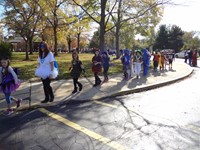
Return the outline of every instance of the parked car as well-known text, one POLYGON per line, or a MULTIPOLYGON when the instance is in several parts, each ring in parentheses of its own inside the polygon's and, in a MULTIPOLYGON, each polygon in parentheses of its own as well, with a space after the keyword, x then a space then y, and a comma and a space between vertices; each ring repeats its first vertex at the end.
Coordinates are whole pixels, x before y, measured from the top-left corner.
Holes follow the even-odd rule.
POLYGON ((178 58, 184 58, 185 56, 185 51, 187 50, 184 50, 180 52, 175 54, 175 57, 178 58))

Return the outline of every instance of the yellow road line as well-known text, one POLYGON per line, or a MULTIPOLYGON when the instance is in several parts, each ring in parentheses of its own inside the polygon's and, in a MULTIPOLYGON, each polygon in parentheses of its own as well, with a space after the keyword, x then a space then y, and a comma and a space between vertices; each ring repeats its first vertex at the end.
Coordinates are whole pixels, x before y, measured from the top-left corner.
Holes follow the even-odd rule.
POLYGON ((114 108, 118 108, 118 106, 106 103, 100 101, 94 100, 95 103, 100 104, 105 106, 114 108))
POLYGON ((43 113, 63 123, 68 126, 81 132, 101 142, 117 150, 125 150, 125 147, 124 147, 116 142, 104 137, 103 136, 85 128, 73 122, 72 122, 69 120, 58 115, 47 110, 43 108, 38 109, 43 113))

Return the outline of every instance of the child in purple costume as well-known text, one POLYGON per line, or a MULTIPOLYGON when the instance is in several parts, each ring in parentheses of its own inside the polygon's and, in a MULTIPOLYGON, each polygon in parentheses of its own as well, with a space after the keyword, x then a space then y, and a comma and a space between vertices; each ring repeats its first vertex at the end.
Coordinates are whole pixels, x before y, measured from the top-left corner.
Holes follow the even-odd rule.
POLYGON ((18 79, 17 75, 13 69, 10 65, 10 61, 9 59, 5 57, 6 58, 1 59, 0 76, 0 91, 2 91, 4 93, 7 104, 7 110, 5 111, 5 115, 9 115, 13 113, 13 110, 11 108, 11 100, 15 101, 17 106, 16 105, 17 109, 19 107, 22 100, 21 99, 17 99, 11 96, 11 93, 15 91, 20 85, 20 83, 18 79))

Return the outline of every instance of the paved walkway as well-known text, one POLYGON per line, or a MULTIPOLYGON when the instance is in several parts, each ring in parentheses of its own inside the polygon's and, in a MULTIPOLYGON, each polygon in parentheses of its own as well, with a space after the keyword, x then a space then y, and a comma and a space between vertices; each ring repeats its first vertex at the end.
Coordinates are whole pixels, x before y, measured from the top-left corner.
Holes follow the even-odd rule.
MULTIPOLYGON (((80 81, 83 85, 83 90, 75 94, 70 94, 73 90, 73 80, 63 80, 53 81, 51 84, 53 88, 55 94, 55 98, 54 102, 45 104, 41 104, 41 102, 44 98, 43 88, 41 82, 34 82, 30 84, 29 82, 24 82, 17 91, 18 92, 13 93, 13 96, 24 98, 29 97, 29 90, 31 86, 31 107, 43 107, 51 105, 55 105, 59 103, 68 101, 73 102, 83 102, 93 100, 100 100, 104 98, 128 94, 143 91, 165 85, 169 83, 173 83, 179 80, 183 79, 191 74, 193 70, 193 68, 182 62, 183 61, 178 60, 173 63, 173 70, 170 70, 154 72, 151 68, 147 77, 143 77, 142 74, 140 79, 136 79, 135 75, 132 79, 127 81, 123 81, 123 74, 118 74, 109 76, 109 82, 102 84, 101 86, 93 87, 94 77, 88 78, 84 77, 80 78, 80 81)), ((5 99, 4 101, 4 96, 0 93, 0 111, 5 110, 6 106, 5 99)), ((24 100, 20 109, 28 108, 29 106, 28 100, 24 100)), ((100 78, 103 79, 103 77, 100 78)))

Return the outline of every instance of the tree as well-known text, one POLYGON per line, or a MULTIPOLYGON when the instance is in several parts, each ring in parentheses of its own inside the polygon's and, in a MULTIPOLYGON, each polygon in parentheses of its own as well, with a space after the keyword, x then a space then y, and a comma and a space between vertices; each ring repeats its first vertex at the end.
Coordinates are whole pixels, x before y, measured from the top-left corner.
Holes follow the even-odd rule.
POLYGON ((168 30, 166 26, 167 25, 161 25, 159 28, 158 35, 157 33, 156 40, 154 45, 154 49, 161 49, 159 50, 169 48, 168 46, 169 46, 168 42, 169 44, 168 37, 169 37, 168 30))
POLYGON ((184 45, 183 41, 183 37, 184 33, 181 29, 181 28, 175 25, 174 25, 170 28, 169 33, 169 48, 171 48, 175 50, 175 52, 179 51, 183 46, 184 45))
MULTIPOLYGON (((138 33, 139 33, 146 36, 150 31, 154 29, 154 28, 159 22, 162 14, 163 8, 162 6, 170 3, 170 0, 150 0, 147 2, 146 0, 138 1, 127 0, 125 1, 121 0, 117 0, 118 4, 117 7, 116 12, 117 13, 113 12, 112 17, 113 23, 114 21, 114 26, 116 30, 115 34, 116 42, 117 58, 120 54, 119 50, 120 38, 123 28, 124 28, 132 26, 131 28, 133 32, 133 36, 138 33)), ((125 41, 129 40, 130 41, 132 37, 130 36, 131 37, 125 41)), ((131 32, 131 30, 128 31, 131 32)))
POLYGON ((75 32, 77 40, 77 49, 79 52, 80 48, 80 44, 81 34, 89 28, 90 19, 80 7, 77 8, 77 6, 74 6, 73 11, 72 10, 73 14, 72 14, 75 18, 73 25, 72 23, 73 27, 72 30, 75 32))
POLYGON ((29 58, 28 54, 28 50, 30 50, 30 54, 32 54, 33 49, 32 42, 36 28, 37 24, 40 19, 41 14, 37 4, 31 0, 14 0, 16 1, 10 0, 6 0, 4 4, 5 11, 4 14, 4 20, 9 31, 12 31, 14 34, 19 35, 23 38, 26 44, 26 50, 25 48, 26 56, 26 60, 30 59, 29 58))
POLYGON ((63 11, 59 8, 68 0, 43 0, 38 2, 37 0, 33 0, 36 1, 38 5, 39 5, 42 12, 44 18, 46 18, 47 22, 51 25, 53 29, 54 39, 54 52, 55 52, 54 54, 55 56, 58 55, 57 48, 58 43, 57 34, 57 30, 60 24, 58 23, 62 22, 62 19, 65 19, 61 16, 63 15, 63 11))
POLYGON ((161 25, 159 29, 158 33, 156 37, 156 41, 154 45, 154 49, 173 49, 177 52, 179 50, 183 47, 183 37, 184 33, 181 29, 181 28, 175 25, 166 27, 166 25, 161 25))
POLYGON ((107 0, 102 0, 98 1, 94 0, 83 0, 85 1, 72 0, 77 6, 81 7, 84 11, 92 20, 98 24, 99 24, 100 29, 99 40, 99 47, 101 51, 104 51, 105 49, 105 38, 106 28, 112 12, 117 2, 116 0, 113 5, 112 4, 111 9, 109 9, 110 5, 109 5, 107 0))
POLYGON ((91 40, 90 41, 89 48, 97 48, 99 45, 99 36, 100 32, 99 29, 96 31, 95 31, 93 36, 91 40))
POLYGON ((193 49, 197 48, 195 49, 200 49, 200 39, 197 35, 197 32, 193 31, 189 32, 185 32, 184 36, 183 34, 183 38, 184 44, 183 49, 189 49, 189 48, 193 49))

